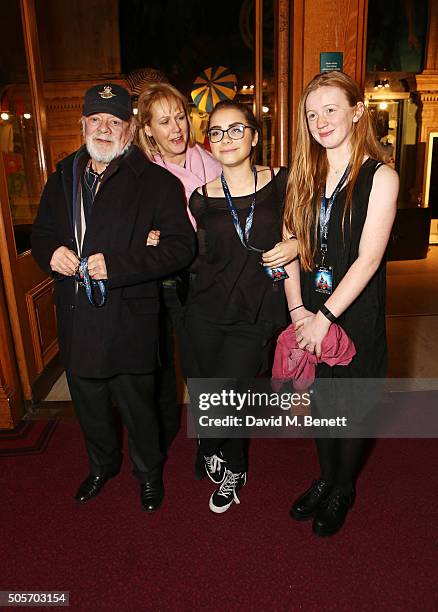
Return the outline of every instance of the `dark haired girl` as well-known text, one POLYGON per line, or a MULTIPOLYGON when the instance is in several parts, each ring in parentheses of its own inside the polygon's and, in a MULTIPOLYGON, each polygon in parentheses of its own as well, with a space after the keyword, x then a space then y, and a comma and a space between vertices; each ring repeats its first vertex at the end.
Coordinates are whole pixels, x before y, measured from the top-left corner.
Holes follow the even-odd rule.
MULTIPOLYGON (((263 263, 272 267, 281 267, 296 257, 296 240, 282 240, 281 213, 286 184, 286 170, 253 165, 254 152, 259 140, 260 130, 249 107, 232 101, 220 102, 211 114, 208 134, 212 153, 222 166, 222 175, 191 194, 189 205, 197 224, 199 249, 198 273, 189 296, 187 311, 187 327, 192 341, 198 369, 197 376, 204 378, 253 378, 270 369, 267 356, 276 331, 286 323, 283 281, 273 282, 261 265, 263 251, 270 253, 263 263)), ((224 513, 234 502, 240 504, 238 494, 246 481, 247 463, 243 441, 239 439, 219 439, 201 438, 198 456, 203 462, 206 473, 218 487, 210 498, 209 508, 216 513, 224 513)))

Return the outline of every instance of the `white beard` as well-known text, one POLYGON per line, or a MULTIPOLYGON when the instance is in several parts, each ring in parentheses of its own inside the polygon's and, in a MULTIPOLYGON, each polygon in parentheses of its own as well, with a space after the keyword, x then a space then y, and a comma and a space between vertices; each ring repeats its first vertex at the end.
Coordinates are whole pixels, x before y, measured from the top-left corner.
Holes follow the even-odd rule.
POLYGON ((99 145, 96 145, 92 136, 86 137, 86 147, 89 154, 92 159, 100 163, 109 164, 113 160, 122 155, 127 151, 131 144, 132 140, 128 141, 128 142, 122 149, 116 143, 111 140, 108 142, 112 142, 112 146, 110 150, 103 152, 99 150, 99 145))

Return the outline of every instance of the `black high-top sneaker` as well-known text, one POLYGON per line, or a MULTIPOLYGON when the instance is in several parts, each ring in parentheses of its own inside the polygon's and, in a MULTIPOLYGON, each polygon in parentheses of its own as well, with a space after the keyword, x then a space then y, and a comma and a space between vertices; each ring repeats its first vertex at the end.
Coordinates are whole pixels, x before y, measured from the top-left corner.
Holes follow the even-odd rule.
POLYGON ((225 478, 226 470, 225 466, 226 462, 221 451, 218 451, 218 453, 211 456, 204 456, 204 462, 205 470, 209 478, 216 484, 221 484, 225 478))
POLYGON ((226 470, 224 479, 218 490, 215 491, 210 498, 209 507, 214 513, 222 513, 228 510, 232 503, 241 504, 237 494, 239 491, 246 483, 246 472, 234 473, 227 469, 226 470))

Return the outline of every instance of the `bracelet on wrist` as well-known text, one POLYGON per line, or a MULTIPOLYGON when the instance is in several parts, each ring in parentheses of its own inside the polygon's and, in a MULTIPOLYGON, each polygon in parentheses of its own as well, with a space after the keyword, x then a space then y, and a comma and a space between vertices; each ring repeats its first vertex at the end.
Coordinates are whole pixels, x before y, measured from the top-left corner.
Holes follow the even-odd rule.
POLYGON ((289 309, 289 313, 292 313, 293 311, 302 307, 304 307, 304 305, 302 304, 299 305, 294 307, 295 308, 289 309))
POLYGON ((324 305, 322 305, 319 309, 320 312, 332 323, 336 323, 337 319, 337 317, 324 305))

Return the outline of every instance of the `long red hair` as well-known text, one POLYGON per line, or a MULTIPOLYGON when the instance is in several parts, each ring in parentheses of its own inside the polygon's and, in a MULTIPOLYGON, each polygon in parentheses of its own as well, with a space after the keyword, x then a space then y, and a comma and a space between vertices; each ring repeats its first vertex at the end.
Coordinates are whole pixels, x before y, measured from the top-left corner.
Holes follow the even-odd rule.
MULTIPOLYGON (((355 108, 359 102, 364 102, 364 96, 358 84, 346 74, 338 71, 331 71, 315 76, 305 89, 300 100, 298 110, 298 126, 295 153, 288 179, 284 210, 284 224, 287 232, 296 236, 298 241, 298 252, 302 267, 306 270, 313 269, 315 260, 319 212, 321 203, 322 192, 327 178, 328 166, 326 151, 311 135, 308 126, 306 114, 306 102, 309 94, 322 87, 337 87, 343 91, 351 108, 355 108), (314 228, 314 238, 310 237, 312 224, 314 228)), ((351 212, 353 189, 365 156, 382 161, 382 154, 375 133, 374 125, 367 108, 364 106, 364 112, 357 122, 353 123, 350 141, 351 150, 349 182, 347 188, 344 212, 344 220, 347 209, 351 212)))

